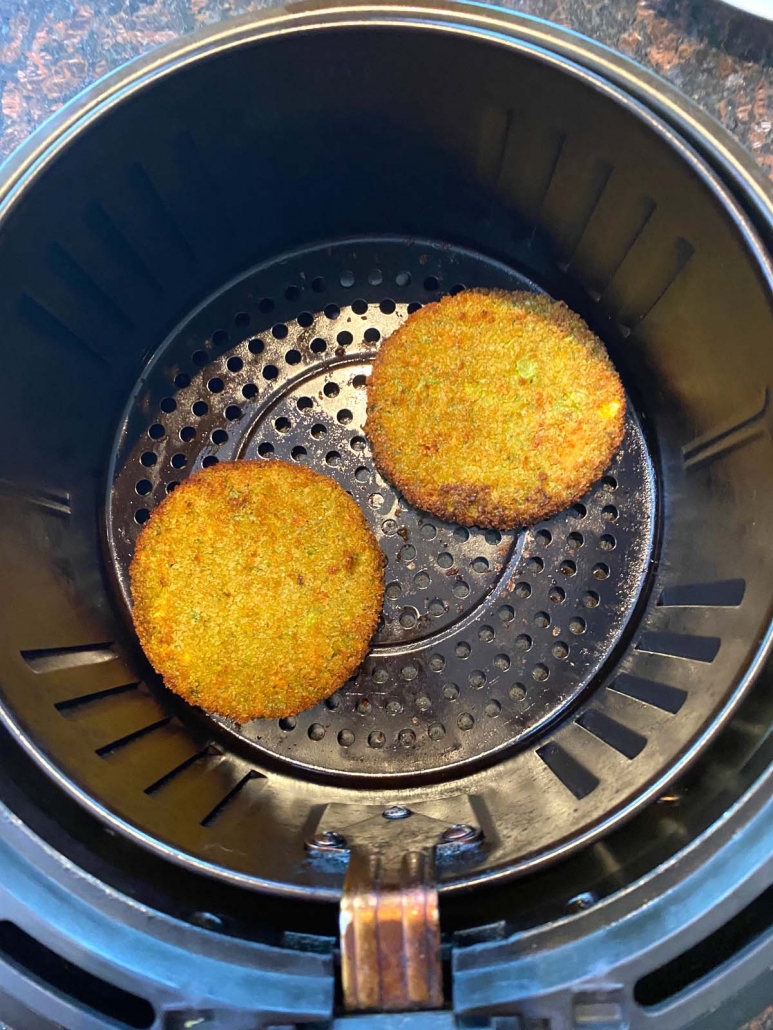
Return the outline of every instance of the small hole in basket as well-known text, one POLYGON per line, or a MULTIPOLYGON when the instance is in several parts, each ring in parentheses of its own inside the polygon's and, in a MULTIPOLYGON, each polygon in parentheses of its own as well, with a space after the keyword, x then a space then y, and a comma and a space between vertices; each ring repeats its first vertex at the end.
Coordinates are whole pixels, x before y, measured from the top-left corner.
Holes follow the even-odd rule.
POLYGON ((191 377, 186 373, 180 373, 175 377, 174 382, 175 386, 179 388, 179 389, 183 389, 189 386, 191 381, 191 377))
POLYGON ((559 641, 552 646, 552 653, 554 657, 560 660, 564 660, 568 656, 569 648, 565 642, 559 641))
POLYGON ((371 748, 378 749, 382 748, 386 742, 384 733, 378 731, 372 731, 368 737, 368 744, 371 748))
POLYGON ((419 589, 426 589, 431 584, 430 576, 425 572, 423 571, 416 574, 414 581, 415 586, 419 589))
POLYGON ((210 359, 208 354, 204 349, 199 349, 192 354, 192 359, 193 364, 200 368, 206 367, 210 359))
POLYGON ((572 507, 571 512, 573 516, 579 519, 585 518, 587 514, 587 509, 583 503, 577 503, 572 507))
POLYGON ((180 437, 183 442, 190 442, 194 440, 197 432, 193 426, 185 426, 180 429, 180 437))
POLYGON ((352 307, 352 312, 358 315, 363 315, 367 312, 368 308, 367 302, 363 299, 358 299, 353 302, 352 307))
POLYGON ((235 373, 240 371, 243 367, 243 360, 238 356, 234 355, 228 359, 227 364, 228 370, 235 373))
POLYGON ((340 452, 334 450, 327 453, 325 459, 327 465, 332 466, 336 466, 340 465, 341 461, 341 457, 340 452))
POLYGON ((292 302, 300 298, 301 290, 297 285, 292 284, 287 286, 284 292, 285 300, 292 302))
POLYGON ((297 399, 296 406, 300 411, 304 411, 313 408, 313 400, 309 397, 303 396, 297 399))
POLYGON ((202 417, 208 413, 209 407, 207 403, 203 401, 197 401, 191 406, 192 413, 198 417, 202 417))
POLYGON ((353 341, 353 337, 351 333, 347 330, 343 330, 336 335, 337 342, 340 346, 345 347, 350 345, 353 341))
POLYGON ((521 582, 517 583, 514 589, 514 592, 518 598, 525 599, 531 596, 532 589, 529 583, 522 580, 521 582))
POLYGON ((260 444, 258 448, 258 452, 261 457, 268 457, 274 453, 274 448, 272 444, 266 441, 265 441, 260 444))
POLYGON ((209 391, 213 393, 218 393, 223 391, 224 387, 224 383, 222 379, 218 377, 213 377, 208 381, 207 386, 209 391))
POLYGON ((288 328, 286 324, 282 323, 277 323, 271 328, 272 336, 276 339, 283 339, 287 337, 288 333, 288 328))
POLYGON ((618 509, 612 505, 607 505, 602 510, 602 516, 606 521, 613 522, 617 521, 619 514, 618 509))
POLYGON ((424 288, 428 292, 435 292, 439 290, 439 283, 438 279, 434 276, 427 276, 424 280, 423 284, 424 288))
POLYGON ((507 671, 510 667, 511 662, 509 656, 503 653, 497 654, 494 659, 494 666, 501 672, 507 671))
POLYGON ((355 388, 364 388, 367 384, 367 376, 363 374, 359 374, 353 377, 352 384, 355 388))
POLYGON ((367 444, 366 439, 360 436, 356 436, 351 439, 350 444, 351 449, 357 453, 361 453, 365 451, 367 444))
POLYGON ((259 301, 258 307, 260 312, 264 314, 270 313, 275 309, 275 304, 272 298, 264 298, 259 301))
POLYGON ((594 566, 592 574, 596 580, 604 580, 608 578, 610 574, 609 566, 604 563, 599 563, 594 566))
POLYGON ((606 489, 611 491, 616 489, 618 485, 618 481, 614 476, 610 475, 605 475, 602 479, 602 484, 606 489))
POLYGON ((486 684, 486 674, 481 670, 473 670, 468 677, 468 681, 471 687, 475 689, 480 689, 486 684))
POLYGON ((364 331, 364 340, 369 343, 373 343, 378 342, 381 336, 379 330, 374 327, 370 327, 364 331))
POLYGON ((142 479, 137 482, 135 486, 135 490, 138 495, 144 496, 151 492, 152 488, 151 482, 145 479, 142 479))
POLYGON ((433 723, 428 728, 428 737, 434 741, 440 740, 445 734, 445 726, 441 723, 433 723))
POLYGON ((171 481, 166 485, 166 490, 167 494, 170 494, 181 484, 177 481, 171 481))
POLYGON ((534 616, 533 620, 535 625, 539 628, 547 628, 551 622, 551 617, 546 611, 539 611, 534 616))
POLYGON ((437 563, 440 568, 447 569, 453 566, 454 562, 454 559, 452 554, 448 552, 441 552, 437 557, 437 563))
POLYGON ((432 599, 428 605, 428 611, 431 616, 437 618, 445 614, 445 606, 442 600, 438 599, 432 599))
POLYGON ((549 669, 543 663, 538 663, 532 671, 532 676, 536 682, 543 682, 547 680, 549 676, 549 669))
POLYGON ((235 326, 239 328, 243 328, 249 325, 251 320, 250 315, 246 312, 240 312, 235 315, 234 320, 235 326))
POLYGON ((292 365, 298 364, 301 360, 301 356, 300 352, 296 349, 290 349, 285 355, 285 360, 287 364, 292 365))
POLYGON ((221 329, 214 332, 211 337, 212 343, 215 347, 220 348, 224 347, 228 342, 228 334, 225 330, 221 329))
POLYGON ((429 660, 429 666, 432 671, 437 672, 442 671, 445 666, 445 660, 443 656, 439 654, 433 654, 429 660))
POLYGON ((390 298, 386 298, 381 301, 379 306, 382 313, 388 315, 394 313, 396 306, 395 302, 390 298))
POLYGON ((479 629, 478 634, 479 640, 485 643, 491 643, 495 638, 495 633, 494 628, 488 625, 484 625, 479 629))
POLYGON ((404 729, 398 733, 398 741, 401 746, 406 747, 410 747, 414 745, 416 740, 415 734, 412 730, 404 729))
POLYGON ((459 581, 454 585, 453 590, 454 596, 460 599, 464 599, 469 595, 470 591, 469 585, 463 581, 459 581))
POLYGON ((395 282, 397 286, 402 287, 407 287, 411 282, 411 274, 407 271, 399 271, 395 277, 395 282))
POLYGON ((325 291, 326 287, 326 281, 322 276, 318 276, 313 278, 311 282, 311 289, 317 293, 321 293, 325 291))
POLYGON ((385 590, 386 597, 391 600, 395 600, 399 598, 402 592, 402 588, 399 582, 394 581, 388 584, 385 590))
POLYGON ((616 548, 616 540, 614 536, 610 534, 605 534, 600 538, 599 543, 602 550, 610 551, 616 548))
POLYGON ((171 465, 176 469, 180 469, 184 468, 187 464, 187 456, 182 453, 177 453, 172 456, 171 461, 171 465))
POLYGON ((154 466, 157 462, 157 455, 153 452, 144 452, 141 456, 140 461, 142 465, 146 467, 150 467, 154 466))
POLYGON ((559 569, 562 574, 568 577, 574 576, 577 571, 576 563, 570 559, 565 559, 560 563, 559 569))
POLYGON ((526 561, 525 566, 527 571, 532 574, 538 574, 542 572, 544 568, 544 563, 542 559, 536 556, 533 556, 526 561))
POLYGON ((573 617, 569 623, 569 629, 573 634, 578 635, 585 633, 587 627, 585 620, 579 617, 573 617))
POLYGON ((330 304, 325 307, 324 312, 325 316, 330 320, 334 320, 338 318, 340 314, 340 309, 338 305, 334 304, 330 304))
POLYGON ((311 740, 315 741, 319 741, 324 738, 326 731, 324 726, 319 723, 313 723, 308 730, 308 735, 311 740))
POLYGON ((162 399, 160 404, 161 410, 166 413, 170 413, 176 410, 177 404, 174 398, 169 397, 162 399))
POLYGON ((228 442, 228 434, 225 430, 221 429, 214 429, 211 435, 211 438, 214 443, 219 445, 228 442))
POLYGON ((322 353, 326 350, 327 346, 326 341, 321 338, 316 338, 310 343, 310 348, 314 354, 318 354, 322 353))
POLYGON ((291 456, 293 460, 297 462, 301 462, 307 455, 306 449, 302 446, 298 445, 293 448, 291 452, 291 456))
POLYGON ((527 634, 519 634, 514 641, 515 646, 518 650, 527 651, 531 649, 533 645, 532 638, 527 634))
POLYGON ((337 740, 341 747, 349 747, 354 744, 355 736, 353 732, 349 730, 341 730, 338 734, 337 740))
POLYGON ((360 466, 355 471, 354 476, 356 481, 362 484, 369 482, 371 474, 369 469, 364 466, 360 466))
POLYGON ((254 338, 249 341, 248 346, 249 351, 254 355, 258 355, 262 353, 264 349, 264 343, 262 339, 258 338, 254 338))
POLYGON ((275 420, 274 425, 278 432, 284 433, 289 431, 292 425, 289 419, 285 417, 280 417, 275 420))
POLYGON ((286 717, 279 720, 279 728, 286 732, 290 732, 295 729, 297 724, 297 720, 293 717, 286 717))
POLYGON ((413 302, 408 305, 407 310, 407 314, 412 314, 421 309, 423 305, 418 302, 413 302))
POLYGON ((578 532, 573 532, 567 535, 567 542, 571 550, 576 550, 583 546, 584 542, 584 538, 582 534, 578 532))
POLYGON ((484 709, 486 715, 491 718, 497 718, 501 712, 501 705, 496 699, 491 699, 486 702, 484 709))
POLYGON ((497 530, 487 530, 484 537, 486 543, 490 545, 496 545, 500 543, 502 538, 501 533, 497 530))
POLYGON ((300 327, 307 328, 313 324, 314 318, 313 314, 308 311, 300 312, 297 317, 297 322, 300 327))
POLYGON ((514 618, 515 612, 511 605, 503 605, 498 610, 499 620, 505 624, 509 624, 514 618))
POLYGON ((143 508, 136 510, 134 517, 135 521, 139 524, 143 524, 149 520, 150 516, 150 510, 143 508))
POLYGON ((484 557, 478 557, 472 560, 471 566, 473 571, 479 574, 485 574, 489 569, 489 562, 484 557))
POLYGON ((564 589, 555 584, 550 589, 548 594, 549 600, 559 605, 565 600, 566 594, 564 589))
POLYGON ((148 435, 154 440, 162 439, 165 435, 165 427, 157 422, 156 424, 151 425, 148 431, 148 435))
POLYGON ((262 369, 262 374, 265 379, 269 381, 276 379, 278 375, 278 368, 272 364, 268 364, 262 369))
POLYGON ((447 700, 454 701, 458 699, 459 695, 459 690, 455 683, 446 683, 443 688, 443 695, 447 700))
POLYGON ((340 390, 338 386, 335 382, 327 382, 323 388, 324 395, 330 398, 334 398, 339 394, 340 390))
POLYGON ((213 466, 217 464, 219 460, 216 456, 210 455, 203 458, 202 463, 202 468, 208 468, 213 466))
POLYGON ((594 591, 587 591, 583 596, 583 605, 587 608, 594 608, 598 606, 600 599, 598 594, 594 591))
POLYGON ((383 274, 381 270, 377 268, 373 268, 368 274, 368 281, 371 285, 376 286, 381 284, 383 280, 383 274))
POLYGON ((456 295, 461 292, 463 292, 466 288, 465 284, 461 283, 456 283, 451 287, 450 291, 449 291, 451 295, 456 295))
POLYGON ((515 701, 520 701, 524 699, 526 695, 526 690, 523 684, 517 683, 510 688, 509 693, 510 698, 515 701))
POLYGON ((469 658, 472 649, 470 644, 464 641, 458 642, 455 647, 455 653, 457 657, 463 660, 469 658))
POLYGON ((324 438, 327 434, 327 428, 321 423, 316 423, 311 427, 310 431, 310 435, 315 439, 320 439, 324 438))
POLYGON ((543 529, 538 531, 535 535, 536 541, 540 544, 544 546, 549 545, 552 540, 552 535, 549 530, 543 529))
POLYGON ((247 399, 251 399, 255 397, 258 393, 258 389, 256 385, 252 383, 246 383, 242 388, 242 395, 247 399))
POLYGON ((410 544, 405 544, 400 551, 400 557, 402 561, 408 562, 414 560, 416 556, 416 550, 414 546, 410 544))
POLYGON ((355 282, 355 277, 353 271, 347 270, 341 273, 339 281, 341 286, 345 288, 351 288, 355 282))
POLYGON ((469 713, 461 713, 457 719, 457 723, 460 729, 464 731, 468 731, 472 729, 474 725, 474 717, 469 713))
POLYGON ((353 413, 348 409, 340 409, 337 414, 337 421, 343 425, 347 425, 351 423, 353 419, 353 413))

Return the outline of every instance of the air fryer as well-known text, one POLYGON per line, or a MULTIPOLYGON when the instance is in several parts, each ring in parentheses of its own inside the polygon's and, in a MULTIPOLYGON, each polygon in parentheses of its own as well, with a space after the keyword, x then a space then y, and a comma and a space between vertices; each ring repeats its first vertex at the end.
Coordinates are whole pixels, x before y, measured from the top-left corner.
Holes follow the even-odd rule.
MULTIPOLYGON (((3 373, 0 534, 0 676, 8 897, 0 926, 7 1020, 34 1025, 236 1026, 322 1022, 352 1011, 418 1010, 432 1020, 508 1019, 507 1028, 683 1026, 697 984, 716 984, 765 941, 770 903, 762 864, 770 849, 747 836, 764 809, 770 710, 767 664, 773 594, 771 384, 773 323, 767 200, 716 126, 704 129, 649 77, 557 28, 476 7, 301 6, 185 39, 104 81, 42 128, 5 170, 0 230, 3 373), (141 527, 164 497, 196 470, 232 460, 301 462, 334 478, 359 502, 386 556, 384 613, 365 664, 332 698, 297 717, 237 724, 190 707, 167 691, 141 652, 131 626, 128 567, 141 527), (625 439, 607 472, 575 506, 547 521, 510 532, 455 527, 411 507, 375 469, 364 425, 367 379, 378 344, 418 307, 471 286, 535 290, 569 303, 606 342, 630 400, 625 439), (164 936, 165 959, 141 935, 164 936)), ((208 598, 191 583, 191 603, 206 609, 208 598)))

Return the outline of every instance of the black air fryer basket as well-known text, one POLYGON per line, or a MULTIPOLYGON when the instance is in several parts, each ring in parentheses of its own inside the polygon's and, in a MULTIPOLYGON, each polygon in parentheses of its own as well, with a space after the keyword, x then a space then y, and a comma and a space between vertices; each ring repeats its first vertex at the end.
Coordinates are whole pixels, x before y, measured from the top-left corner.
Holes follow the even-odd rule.
MULTIPOLYGON (((441 1008, 427 1023, 506 1019, 508 1029, 679 1027, 725 1005, 700 1025, 730 1030, 770 1000, 768 774, 771 703, 766 670, 773 596, 771 396, 773 321, 769 196, 727 136, 662 83, 592 44, 539 22, 461 4, 418 7, 297 5, 288 13, 236 22, 161 50, 100 83, 39 131, 5 169, 0 207, 0 309, 4 331, 0 526, 2 779, 6 832, 0 847, 0 1015, 15 1025, 248 1026, 325 1021, 344 1009, 441 1008), (339 481, 359 502, 387 557, 384 614, 367 661, 336 695, 299 717, 238 725, 191 708, 165 690, 132 634, 127 570, 140 528, 163 498, 193 472, 226 459, 306 463, 339 481), (375 469, 364 425, 366 380, 381 340, 421 305, 474 286, 542 291, 576 309, 608 346, 630 398, 625 441, 603 478, 570 511, 515 533, 463 529, 411 508, 375 469), (366 910, 382 928, 391 903, 404 913, 380 943, 357 922, 366 910), (342 952, 336 916, 347 868, 342 952), (438 896, 443 961, 434 962, 438 896)), ((208 606, 191 583, 191 604, 208 606)))

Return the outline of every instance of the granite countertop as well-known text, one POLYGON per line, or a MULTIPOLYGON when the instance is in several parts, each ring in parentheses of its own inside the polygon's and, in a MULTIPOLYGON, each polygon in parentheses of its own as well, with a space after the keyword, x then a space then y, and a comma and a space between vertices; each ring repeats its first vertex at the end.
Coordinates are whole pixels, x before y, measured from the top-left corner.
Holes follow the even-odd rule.
MULTIPOLYGON (((735 11, 717 0, 503 0, 504 6, 555 21, 617 49, 659 73, 699 103, 729 129, 773 178, 773 25, 735 11)), ((15 0, 0 0, 0 158, 10 153, 46 117, 88 84, 132 57, 202 26, 250 11, 275 5, 269 0, 15 0)), ((773 1030, 773 1006, 747 1026, 744 1030, 773 1030)))

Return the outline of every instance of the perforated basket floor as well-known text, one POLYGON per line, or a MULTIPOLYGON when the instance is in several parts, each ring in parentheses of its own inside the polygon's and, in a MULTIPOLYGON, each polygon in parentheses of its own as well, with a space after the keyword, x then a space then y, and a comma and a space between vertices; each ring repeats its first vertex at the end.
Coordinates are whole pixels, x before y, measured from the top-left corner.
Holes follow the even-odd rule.
POLYGON ((624 442, 606 474, 579 503, 554 518, 529 529, 504 533, 451 526, 412 508, 375 470, 364 429, 367 376, 374 351, 410 312, 446 293, 477 285, 513 289, 537 289, 508 268, 463 249, 383 238, 303 251, 256 270, 210 299, 163 345, 130 402, 114 462, 108 512, 111 549, 125 601, 130 604, 127 569, 140 528, 156 504, 186 476, 221 460, 281 460, 306 463, 338 480, 361 505, 387 557, 384 612, 371 652, 360 671, 326 702, 296 718, 254 721, 242 726, 220 719, 223 728, 296 765, 332 773, 391 776, 439 771, 484 758, 524 740, 576 700, 612 652, 637 601, 652 546, 654 526, 654 478, 636 415, 629 413, 624 442))

